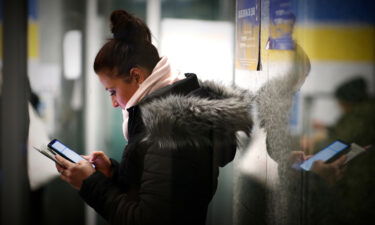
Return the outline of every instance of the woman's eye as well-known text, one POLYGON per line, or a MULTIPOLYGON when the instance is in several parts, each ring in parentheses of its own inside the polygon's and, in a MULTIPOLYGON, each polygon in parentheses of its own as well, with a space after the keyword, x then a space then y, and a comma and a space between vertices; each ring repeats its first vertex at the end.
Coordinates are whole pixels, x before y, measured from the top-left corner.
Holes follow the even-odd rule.
POLYGON ((110 92, 110 96, 114 96, 116 93, 116 91, 112 90, 110 91, 108 92, 110 92))

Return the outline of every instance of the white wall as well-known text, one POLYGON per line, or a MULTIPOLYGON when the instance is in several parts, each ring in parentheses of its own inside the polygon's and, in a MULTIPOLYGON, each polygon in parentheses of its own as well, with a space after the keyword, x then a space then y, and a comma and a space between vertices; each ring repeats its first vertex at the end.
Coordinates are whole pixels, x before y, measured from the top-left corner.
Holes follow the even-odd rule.
POLYGON ((343 82, 353 77, 360 76, 366 79, 370 93, 374 94, 375 90, 374 88, 375 78, 374 79, 375 71, 375 67, 373 63, 359 62, 350 62, 320 61, 313 61, 311 71, 304 85, 301 89, 301 95, 302 99, 308 95, 314 98, 311 115, 311 120, 318 120, 329 125, 334 124, 340 115, 341 113, 336 101, 333 96, 335 89, 343 82))
POLYGON ((161 37, 159 50, 161 55, 167 56, 170 60, 174 68, 184 73, 189 72, 196 73, 201 80, 217 80, 231 85, 233 78, 233 25, 228 22, 223 22, 181 19, 163 19, 161 23, 161 37))

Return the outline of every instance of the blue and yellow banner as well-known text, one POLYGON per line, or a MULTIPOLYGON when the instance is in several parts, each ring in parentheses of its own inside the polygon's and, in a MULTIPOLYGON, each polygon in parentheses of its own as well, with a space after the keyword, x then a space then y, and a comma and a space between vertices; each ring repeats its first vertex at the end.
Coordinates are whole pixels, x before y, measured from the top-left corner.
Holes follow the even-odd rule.
POLYGON ((292 10, 292 4, 291 0, 270 0, 270 26, 269 45, 269 49, 290 50, 294 49, 295 45, 292 37, 293 33, 293 29, 295 22, 295 16, 292 10))
POLYGON ((39 58, 39 33, 38 14, 37 7, 38 5, 38 1, 36 0, 28 0, 28 58, 31 59, 35 59, 39 58))
POLYGON ((294 37, 307 53, 312 60, 327 61, 375 62, 375 0, 327 0, 293 0, 295 8, 297 12, 297 23, 295 27, 294 37))
MULTIPOLYGON (((270 0, 270 28, 266 25, 262 25, 262 47, 267 45, 264 42, 270 38, 286 36, 292 33, 292 39, 296 41, 305 51, 311 60, 321 61, 354 62, 375 62, 375 1, 371 0, 332 0, 328 1, 324 0, 288 0, 292 3, 279 7, 273 4, 287 0, 270 0), (296 16, 294 27, 291 26, 292 21, 285 23, 278 28, 272 27, 271 21, 277 19, 279 15, 286 13, 289 9, 296 16), (288 10, 277 11, 285 7, 288 10)), ((285 52, 279 51, 265 50, 262 48, 262 56, 267 58, 263 60, 282 60, 285 56, 285 52)), ((276 50, 280 50, 283 48, 272 48, 276 50)), ((290 15, 290 19, 294 18, 290 15)))

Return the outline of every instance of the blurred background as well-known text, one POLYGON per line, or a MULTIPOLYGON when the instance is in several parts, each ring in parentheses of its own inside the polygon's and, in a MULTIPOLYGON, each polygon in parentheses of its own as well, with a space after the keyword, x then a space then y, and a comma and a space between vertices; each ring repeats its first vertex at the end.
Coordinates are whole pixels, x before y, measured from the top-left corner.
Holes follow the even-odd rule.
MULTIPOLYGON (((122 119, 121 110, 111 108, 110 99, 101 86, 92 68, 94 57, 99 49, 111 35, 108 22, 110 13, 115 9, 126 9, 146 21, 153 34, 153 42, 161 54, 169 57, 174 68, 179 71, 196 73, 200 79, 216 80, 228 85, 237 85, 255 92, 264 84, 273 79, 295 70, 298 63, 293 52, 295 42, 302 47, 310 60, 311 69, 303 85, 293 97, 288 128, 294 141, 293 150, 302 150, 311 155, 333 139, 339 138, 365 146, 374 144, 375 136, 374 109, 375 73, 375 3, 371 0, 299 0, 90 0, 1 0, 0 5, 0 49, 1 155, 0 172, 1 194, 1 224, 76 224, 99 225, 107 223, 82 202, 75 190, 59 179, 53 163, 36 152, 32 147, 40 147, 51 139, 57 138, 81 154, 87 154, 95 150, 105 151, 111 158, 119 159, 126 144, 121 131, 122 119), (243 27, 244 8, 254 5, 256 18, 249 36, 243 27), (255 46, 243 46, 250 36, 255 46), (354 110, 356 114, 348 119, 343 117, 354 110), (246 49, 253 51, 250 56, 246 49)), ((221 169, 218 190, 210 206, 206 224, 279 224, 268 217, 276 214, 268 213, 273 200, 258 194, 263 192, 247 179, 259 179, 264 186, 273 186, 278 178, 277 162, 268 155, 264 138, 245 149, 240 149, 234 162, 221 169)), ((297 224, 308 224, 303 215, 297 224)))

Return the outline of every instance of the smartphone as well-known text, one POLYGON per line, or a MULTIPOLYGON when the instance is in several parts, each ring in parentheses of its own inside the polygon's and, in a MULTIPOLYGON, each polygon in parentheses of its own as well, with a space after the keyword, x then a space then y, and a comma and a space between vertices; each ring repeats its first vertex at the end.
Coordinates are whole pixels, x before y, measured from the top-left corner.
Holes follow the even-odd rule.
POLYGON ((78 154, 72 150, 70 149, 57 139, 53 139, 48 145, 49 148, 54 152, 60 155, 66 159, 74 163, 76 163, 83 160, 86 160, 78 154))
POLYGON ((307 160, 306 160, 299 166, 304 170, 309 171, 316 160, 322 160, 327 163, 335 161, 338 158, 344 154, 348 153, 350 150, 350 144, 344 142, 340 140, 337 140, 332 143, 323 149, 307 160))

